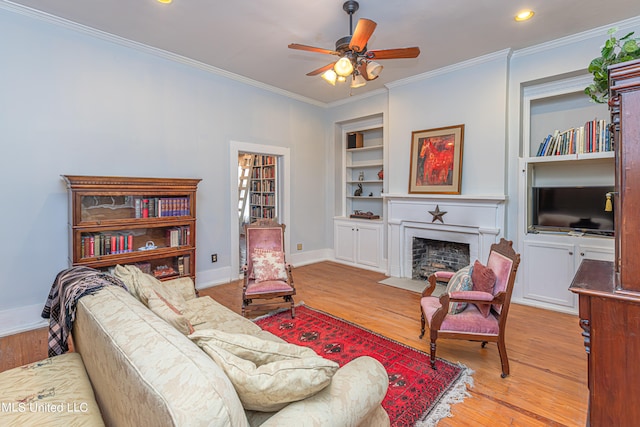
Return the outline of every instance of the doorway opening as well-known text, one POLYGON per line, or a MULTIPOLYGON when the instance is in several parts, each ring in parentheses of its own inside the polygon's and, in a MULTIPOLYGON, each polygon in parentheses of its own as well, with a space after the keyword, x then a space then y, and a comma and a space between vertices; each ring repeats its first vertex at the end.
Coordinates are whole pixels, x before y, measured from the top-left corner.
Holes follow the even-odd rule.
POLYGON ((281 186, 278 172, 280 161, 278 156, 258 153, 238 152, 238 213, 239 235, 239 273, 242 273, 242 267, 246 262, 247 255, 246 251, 245 226, 260 219, 272 219, 279 222, 280 202, 279 204, 281 186))

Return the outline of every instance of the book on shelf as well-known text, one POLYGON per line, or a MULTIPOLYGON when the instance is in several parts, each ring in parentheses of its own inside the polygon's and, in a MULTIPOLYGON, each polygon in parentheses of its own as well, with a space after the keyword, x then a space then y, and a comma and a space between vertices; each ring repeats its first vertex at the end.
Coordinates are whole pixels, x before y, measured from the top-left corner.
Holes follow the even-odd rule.
POLYGON ((174 227, 167 229, 166 234, 166 246, 170 247, 187 246, 190 244, 190 226, 181 226, 179 227, 174 227))
POLYGON ((594 119, 585 123, 584 126, 568 129, 564 131, 555 130, 553 134, 548 134, 540 144, 536 153, 536 157, 547 156, 569 155, 600 152, 612 151, 611 137, 608 125, 604 119, 594 119))
POLYGON ((90 233, 81 235, 81 258, 86 258, 97 257, 107 255, 119 254, 133 252, 134 248, 133 237, 133 233, 119 233, 90 233))
POLYGON ((135 199, 134 204, 135 218, 156 218, 165 217, 188 216, 190 215, 189 197, 141 197, 135 199))

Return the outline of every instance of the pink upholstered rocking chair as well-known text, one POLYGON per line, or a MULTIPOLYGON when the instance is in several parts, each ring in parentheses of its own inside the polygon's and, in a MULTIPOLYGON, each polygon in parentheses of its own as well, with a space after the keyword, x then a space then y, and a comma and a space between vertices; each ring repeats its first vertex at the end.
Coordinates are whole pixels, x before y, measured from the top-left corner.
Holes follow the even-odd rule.
POLYGON ((265 307, 284 303, 280 301, 272 301, 283 297, 285 303, 290 303, 292 317, 296 317, 293 297, 296 293, 291 272, 291 265, 285 262, 284 233, 285 225, 266 219, 261 219, 245 227, 247 261, 243 268, 244 272, 244 280, 242 294, 242 315, 246 316, 247 311, 264 309, 265 307), (268 300, 261 303, 254 303, 254 300, 268 300))
POLYGON ((491 291, 470 290, 454 291, 446 292, 439 298, 431 296, 437 282, 453 282, 459 280, 469 280, 464 278, 465 272, 435 272, 428 278, 429 284, 423 292, 421 300, 421 331, 420 338, 424 337, 426 323, 430 327, 430 355, 432 368, 435 369, 436 355, 436 342, 437 338, 481 341, 483 349, 487 342, 496 342, 501 360, 503 378, 509 375, 509 365, 505 342, 505 328, 514 283, 521 256, 513 250, 511 241, 501 239, 499 243, 491 246, 487 267, 476 264, 473 268, 483 269, 486 277, 494 277, 491 291))

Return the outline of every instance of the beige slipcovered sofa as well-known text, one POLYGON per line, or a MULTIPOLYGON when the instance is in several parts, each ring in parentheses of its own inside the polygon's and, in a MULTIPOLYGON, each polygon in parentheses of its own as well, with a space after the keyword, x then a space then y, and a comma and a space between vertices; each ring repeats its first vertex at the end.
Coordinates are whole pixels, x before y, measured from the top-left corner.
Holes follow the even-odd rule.
POLYGON ((153 278, 134 269, 118 269, 114 273, 126 283, 130 292, 115 286, 109 286, 79 300, 73 331, 74 348, 81 355, 105 424, 113 426, 279 426, 389 426, 389 419, 381 404, 388 386, 387 373, 380 363, 369 357, 360 357, 336 370, 328 385, 309 397, 287 404, 277 412, 264 412, 245 409, 231 381, 225 373, 226 366, 220 366, 190 338, 180 331, 181 321, 159 304, 153 293, 162 299, 168 295, 184 300, 179 313, 188 312, 187 332, 207 335, 206 331, 217 330, 225 333, 253 337, 274 343, 285 343, 281 339, 259 328, 256 324, 207 297, 196 297, 192 280, 184 278, 153 284, 158 292, 147 293, 153 278), (142 287, 147 289, 145 296, 142 287))

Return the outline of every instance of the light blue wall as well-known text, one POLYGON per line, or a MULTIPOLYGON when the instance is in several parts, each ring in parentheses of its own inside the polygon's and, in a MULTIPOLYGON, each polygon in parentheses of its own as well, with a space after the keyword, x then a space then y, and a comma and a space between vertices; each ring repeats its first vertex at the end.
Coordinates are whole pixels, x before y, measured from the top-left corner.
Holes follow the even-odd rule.
POLYGON ((71 29, 0 9, 0 138, 1 144, 0 169, 3 185, 0 221, 4 229, 0 252, 0 311, 44 303, 56 273, 68 265, 67 195, 61 174, 182 177, 202 178, 198 193, 197 272, 201 277, 219 277, 215 270, 227 271, 230 264, 230 141, 287 147, 291 156, 291 217, 296 220, 288 227, 292 242, 304 242, 305 250, 325 249, 329 244, 325 228, 326 172, 326 109, 149 53, 71 29), (219 263, 211 264, 209 254, 219 253, 219 263))
POLYGON ((508 52, 505 51, 433 73, 391 86, 389 93, 389 193, 406 194, 408 190, 409 176, 409 164, 412 132, 455 125, 464 124, 464 132, 461 195, 505 195, 506 136, 505 132, 507 120, 506 110, 507 88, 508 52))
POLYGON ((507 195, 507 238, 514 238, 517 209, 517 164, 520 140, 520 92, 522 83, 582 69, 597 52, 605 37, 600 35, 514 53, 512 58, 507 50, 388 86, 390 91, 353 99, 324 108, 134 48, 9 11, 0 9, 0 172, 3 183, 0 222, 4 227, 0 256, 0 323, 12 320, 12 313, 26 306, 35 317, 44 302, 56 273, 67 266, 68 239, 66 190, 60 174, 186 177, 202 178, 198 194, 198 277, 223 279, 231 263, 229 236, 231 220, 230 141, 289 148, 291 159, 291 220, 287 227, 292 245, 301 242, 309 254, 329 253, 333 245, 333 217, 337 211, 340 180, 337 123, 378 114, 384 116, 386 152, 385 169, 389 193, 406 194, 409 174, 409 154, 412 131, 465 123, 462 193, 469 195, 507 195), (219 254, 218 264, 209 263, 209 253, 219 254))

